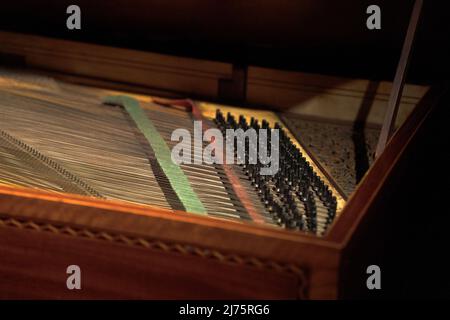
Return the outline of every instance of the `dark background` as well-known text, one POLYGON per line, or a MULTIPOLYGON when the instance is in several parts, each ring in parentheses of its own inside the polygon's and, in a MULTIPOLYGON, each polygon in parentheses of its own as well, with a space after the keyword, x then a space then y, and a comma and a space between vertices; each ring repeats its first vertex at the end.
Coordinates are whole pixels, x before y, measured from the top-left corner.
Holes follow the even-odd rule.
MULTIPOLYGON (((244 64, 379 80, 392 80, 407 27, 413 4, 411 0, 346 0, 342 1, 322 0, 231 0, 223 1, 201 0, 49 0, 35 1, 13 0, 0 3, 0 29, 29 33, 137 49, 244 64), (75 3, 81 7, 82 30, 66 30, 66 7, 75 3), (382 30, 368 30, 366 26, 366 9, 371 3, 381 6, 382 30)), ((450 13, 444 1, 425 0, 422 18, 418 31, 415 49, 412 59, 408 82, 431 83, 446 79, 450 69, 449 56, 450 13)))

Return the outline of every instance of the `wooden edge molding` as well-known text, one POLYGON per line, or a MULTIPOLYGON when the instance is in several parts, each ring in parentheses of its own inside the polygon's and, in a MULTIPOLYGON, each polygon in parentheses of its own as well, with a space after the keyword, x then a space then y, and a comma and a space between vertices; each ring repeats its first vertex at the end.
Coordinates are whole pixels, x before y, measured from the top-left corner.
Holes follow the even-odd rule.
POLYGON ((60 195, 23 188, 0 186, 0 214, 4 220, 4 224, 18 227, 28 225, 24 230, 32 230, 36 223, 49 232, 65 230, 63 234, 75 233, 72 229, 83 235, 85 240, 91 232, 93 238, 100 237, 115 239, 112 243, 128 242, 146 246, 145 241, 179 248, 169 250, 192 250, 187 248, 198 248, 194 254, 199 254, 203 251, 203 256, 211 250, 220 254, 208 254, 209 259, 217 259, 222 256, 227 257, 224 261, 240 260, 244 264, 259 264, 267 270, 271 268, 291 270, 284 274, 300 269, 308 278, 306 289, 310 298, 335 297, 337 293, 336 287, 341 248, 336 244, 316 237, 255 225, 197 216, 192 214, 164 211, 154 208, 125 204, 115 201, 100 200, 74 195, 60 195))
POLYGON ((167 253, 192 256, 198 258, 211 260, 225 264, 248 267, 258 269, 280 273, 286 273, 294 275, 297 280, 298 294, 297 299, 303 299, 307 298, 307 289, 308 283, 307 270, 297 265, 282 263, 272 260, 264 260, 251 256, 244 256, 212 249, 180 243, 164 241, 159 239, 154 239, 139 237, 135 237, 128 235, 89 228, 72 226, 48 222, 40 221, 35 219, 11 217, 4 214, 0 214, 0 226, 3 227, 20 229, 26 231, 30 230, 74 237, 85 238, 92 240, 104 241, 120 245, 145 248, 146 249, 167 253))
POLYGON ((210 61, 125 49, 51 38, 0 31, 0 53, 21 60, 29 67, 104 80, 117 81, 145 87, 168 90, 187 94, 214 97, 218 95, 220 80, 233 79, 233 68, 231 64, 220 62, 210 61))
POLYGON ((257 252, 268 257, 278 256, 285 259, 295 261, 298 256, 298 252, 290 253, 289 248, 296 248, 300 250, 304 247, 315 246, 334 252, 340 249, 338 245, 314 236, 288 230, 250 223, 222 219, 169 210, 145 205, 126 203, 119 201, 97 199, 84 196, 69 194, 61 194, 15 186, 0 185, 0 212, 13 216, 19 216, 23 218, 40 219, 66 224, 73 224, 128 233, 143 236, 149 236, 164 239, 195 242, 228 250, 230 246, 248 252, 257 252), (263 247, 258 241, 266 243, 263 247))
MULTIPOLYGON (((319 117, 328 118, 332 115, 336 119, 355 121, 363 101, 371 100, 372 105, 366 122, 377 124, 381 123, 391 86, 390 82, 378 82, 374 85, 371 81, 272 69, 253 66, 239 66, 223 62, 211 61, 146 52, 17 33, 0 31, 0 58, 5 55, 5 61, 15 61, 28 67, 59 75, 67 80, 97 86, 112 85, 111 81, 130 91, 153 92, 167 96, 177 96, 244 103, 257 107, 265 107, 319 117)), ((407 84, 401 102, 397 124, 401 124, 430 87, 407 84)))

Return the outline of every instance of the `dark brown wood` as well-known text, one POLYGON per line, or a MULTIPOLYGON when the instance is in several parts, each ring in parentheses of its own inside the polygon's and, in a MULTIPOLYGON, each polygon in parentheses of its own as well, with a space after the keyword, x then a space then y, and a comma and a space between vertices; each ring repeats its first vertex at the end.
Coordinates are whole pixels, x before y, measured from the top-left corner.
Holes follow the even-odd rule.
MULTIPOLYGON (((330 117, 353 121, 367 91, 368 81, 363 80, 287 71, 250 66, 234 66, 229 63, 206 61, 124 49, 0 31, 0 63, 2 58, 8 66, 14 59, 21 66, 29 68, 35 72, 46 73, 56 78, 75 83, 118 90, 150 94, 167 97, 198 98, 213 100, 224 98, 236 101, 245 100, 246 104, 259 108, 263 107, 300 112, 305 108, 321 117, 330 117), (336 109, 337 105, 346 107, 336 109)), ((403 121, 404 117, 423 95, 427 87, 406 85, 401 101, 399 120, 403 121)), ((373 95, 372 108, 384 108, 391 90, 391 84, 383 81, 373 95)), ((382 123, 382 118, 375 114, 368 114, 367 122, 382 123)))
MULTIPOLYGON (((0 213, 17 220, 34 224, 38 222, 47 223, 49 227, 36 228, 41 231, 36 237, 48 232, 57 234, 64 233, 76 238, 83 237, 84 232, 57 231, 59 226, 75 229, 81 229, 105 239, 115 239, 112 243, 123 243, 123 238, 132 239, 124 243, 146 243, 157 244, 163 248, 169 248, 166 252, 178 251, 196 257, 199 262, 206 257, 223 262, 246 266, 252 265, 266 270, 300 270, 305 275, 308 286, 307 298, 336 298, 336 290, 338 258, 338 247, 332 244, 315 237, 262 226, 209 218, 186 213, 177 213, 146 206, 130 205, 117 202, 105 201, 72 195, 57 195, 46 192, 3 186, 0 189, 0 213)), ((9 223, 8 227, 24 228, 19 224, 9 223)), ((122 263, 119 255, 116 263, 122 263)), ((195 264, 191 267, 196 268, 195 264)))
POLYGON ((152 89, 164 90, 171 93, 182 93, 196 96, 217 97, 218 91, 218 84, 221 79, 232 79, 232 65, 226 63, 185 58, 118 48, 113 49, 109 47, 35 36, 15 34, 0 31, 1 53, 18 57, 17 59, 25 61, 26 66, 46 70, 101 80, 115 81, 127 85, 136 85, 152 89))
POLYGON ((237 299, 241 298, 266 299, 297 299, 302 293, 304 282, 303 275, 290 272, 265 269, 247 265, 199 257, 174 251, 168 251, 111 242, 106 240, 92 239, 61 234, 0 226, 0 253, 1 257, 0 272, 0 298, 79 299, 95 298, 118 299, 141 299, 145 298, 172 299, 237 299), (66 286, 66 268, 74 264, 80 266, 82 274, 82 290, 68 290, 66 286))

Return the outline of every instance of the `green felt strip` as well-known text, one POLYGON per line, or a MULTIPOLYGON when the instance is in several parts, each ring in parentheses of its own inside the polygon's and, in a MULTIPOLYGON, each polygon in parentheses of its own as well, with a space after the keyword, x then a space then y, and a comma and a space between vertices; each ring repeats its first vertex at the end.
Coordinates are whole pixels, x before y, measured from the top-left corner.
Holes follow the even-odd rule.
POLYGON ((206 214, 206 210, 189 183, 188 179, 180 167, 171 160, 171 151, 164 140, 159 133, 152 122, 141 108, 137 100, 128 96, 118 95, 120 96, 108 96, 102 101, 106 104, 122 106, 128 113, 151 146, 155 154, 157 160, 164 173, 167 177, 173 189, 185 207, 186 211, 201 214, 206 214))

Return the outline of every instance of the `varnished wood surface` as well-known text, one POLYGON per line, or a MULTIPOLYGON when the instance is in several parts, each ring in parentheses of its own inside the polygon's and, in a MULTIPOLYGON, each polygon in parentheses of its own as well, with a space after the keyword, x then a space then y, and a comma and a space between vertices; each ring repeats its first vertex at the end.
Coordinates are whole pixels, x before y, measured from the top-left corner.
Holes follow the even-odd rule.
MULTIPOLYGON (((353 233, 359 228, 361 221, 373 202, 374 192, 383 176, 373 170, 373 177, 369 174, 362 186, 363 194, 353 200, 331 231, 328 237, 323 240, 293 232, 248 224, 225 221, 141 206, 104 201, 69 195, 57 195, 35 190, 31 190, 1 186, 0 191, 0 213, 24 221, 43 221, 52 224, 88 230, 92 232, 121 235, 135 239, 149 239, 159 241, 165 244, 173 244, 193 246, 199 249, 217 251, 231 261, 229 257, 237 256, 246 261, 269 261, 264 270, 273 263, 286 266, 293 265, 307 273, 308 291, 306 297, 311 298, 336 298, 338 294, 338 273, 340 262, 340 254, 353 233)), ((73 297, 71 293, 55 291, 53 275, 54 261, 63 261, 67 263, 66 257, 77 257, 81 262, 90 261, 88 269, 103 268, 105 263, 99 255, 103 247, 96 239, 84 239, 97 254, 76 256, 75 252, 84 251, 71 244, 79 241, 77 235, 64 235, 46 230, 33 231, 2 225, 0 235, 7 237, 2 243, 3 257, 16 257, 2 265, 14 264, 4 269, 5 279, 11 279, 3 283, 7 297, 24 297, 24 291, 31 296, 48 297, 44 292, 54 292, 53 297, 73 297), (31 273, 24 273, 24 267, 37 252, 40 257, 47 249, 52 253, 31 273), (30 287, 26 284, 41 272, 45 280, 37 287, 30 287), (13 244, 22 242, 32 250, 24 252, 12 253, 13 244), (54 248, 51 244, 67 242, 66 251, 62 252, 60 248, 54 248), (37 247, 30 246, 30 244, 43 244, 37 247), (19 284, 13 290, 12 283, 19 284)), ((128 297, 128 294, 116 295, 114 281, 99 277, 99 282, 91 282, 93 287, 85 297, 128 297), (105 292, 101 291, 102 286, 106 286, 105 292)), ((174 267, 183 280, 176 287, 180 295, 187 294, 191 272, 183 272, 174 267)), ((239 289, 229 296, 223 287, 220 297, 253 297, 244 287, 242 293, 239 289)), ((152 289, 139 287, 137 296, 151 298, 158 294, 152 289)), ((197 255, 192 261, 192 269, 202 268, 203 260, 197 255)), ((119 255, 111 260, 112 264, 124 267, 123 256, 119 255)), ((115 252, 118 244, 111 240, 105 250, 115 252)), ((288 286, 278 297, 291 296, 293 288, 288 286)), ((415 131, 414 122, 410 126, 404 128, 405 135, 415 131)), ((393 164, 380 162, 378 166, 387 170, 393 164)), ((131 284, 123 286, 128 290, 134 290, 132 279, 131 284)), ((152 280, 152 272, 162 275, 154 270, 144 276, 152 280)), ((175 297, 170 294, 160 291, 162 297, 175 297)), ((262 297, 275 297, 262 290, 262 297)), ((129 278, 122 274, 119 278, 119 282, 129 278)), ((170 257, 166 257, 171 263, 175 263, 170 257)), ((200 297, 194 294, 185 297, 200 297)), ((233 267, 236 272, 241 267, 233 267)), ((256 284, 249 284, 250 288, 256 284)))
MULTIPOLYGON (((61 278, 65 279, 66 275, 58 273, 62 265, 73 264, 72 259, 78 259, 87 266, 90 285, 86 286, 85 297, 137 297, 141 298, 164 297, 202 297, 209 290, 217 290, 217 297, 298 297, 297 287, 292 285, 293 275, 289 272, 274 273, 272 269, 287 270, 294 267, 304 272, 307 284, 306 298, 337 298, 339 293, 340 270, 342 271, 342 253, 352 254, 344 250, 355 240, 354 236, 369 218, 377 213, 369 211, 380 199, 376 197, 390 177, 393 169, 424 120, 433 103, 427 100, 413 112, 388 145, 386 150, 370 170, 328 235, 323 239, 288 231, 245 223, 200 217, 180 212, 173 212, 150 207, 98 200, 70 195, 56 195, 42 191, 0 186, 0 216, 18 222, 0 225, 0 258, 4 260, 0 264, 1 292, 4 297, 56 297, 72 298, 75 293, 59 291, 61 278), (162 247, 177 248, 182 257, 167 251, 157 251, 116 241, 122 237, 140 243, 162 243, 162 247), (227 279, 230 270, 238 275, 229 279, 249 278, 242 283, 242 292, 239 285, 218 284, 214 281, 227 279), (204 272, 205 276, 198 292, 193 292, 193 279, 200 277, 198 272, 204 272), (85 238, 80 232, 60 232, 66 228, 73 230, 84 230, 97 236, 85 238), (164 276, 175 277, 175 273, 179 277, 168 282, 166 291, 162 289, 164 276), (180 253, 188 247, 198 250, 193 256, 180 253), (206 260, 200 252, 217 252, 206 260), (248 266, 259 269, 250 277, 248 266), (143 285, 147 281, 155 283, 155 287, 151 288, 143 285), (213 275, 212 269, 221 270, 222 275, 213 275), (267 278, 267 285, 262 288, 261 279, 267 278), (187 269, 182 269, 180 261, 186 261, 187 269), (35 265, 26 269, 33 259, 37 261, 35 265), (156 260, 154 267, 146 267, 156 260), (105 271, 109 264, 112 271, 105 271), (23 228, 30 225, 38 228, 23 228), (117 291, 117 286, 122 287, 122 291, 117 291), (278 284, 280 288, 272 289, 278 284)), ((54 65, 48 64, 52 59, 48 51, 39 56, 31 65, 82 75, 85 71, 77 73, 76 68, 64 70, 58 63, 54 65)), ((114 75, 119 82, 123 78, 119 75, 114 75)))
MULTIPOLYGON (((174 96, 217 100, 230 98, 227 94, 223 96, 222 91, 234 85, 239 85, 238 81, 245 81, 245 97, 237 101, 261 108, 265 107, 312 116, 350 121, 364 121, 370 123, 381 124, 384 116, 391 87, 391 83, 385 81, 373 83, 367 80, 278 70, 247 65, 246 79, 233 79, 233 66, 229 63, 207 61, 83 43, 0 31, 0 61, 3 53, 5 60, 21 61, 26 66, 40 69, 65 80, 92 86, 105 86, 118 90, 127 90, 169 96, 174 96), (360 111, 363 105, 369 105, 366 119, 359 119, 360 111)), ((396 124, 400 126, 427 91, 429 87, 406 84, 401 102, 396 124)))
MULTIPOLYGON (((378 125, 382 123, 386 108, 388 99, 392 84, 386 80, 377 82, 361 79, 357 79, 279 70, 250 66, 248 71, 247 100, 257 105, 266 105, 281 111, 296 113, 302 115, 319 117, 336 121, 360 121, 378 125), (361 118, 363 106, 367 108, 365 117, 361 118)), ((422 86, 406 84, 402 98, 396 123, 397 127, 401 125, 428 90, 428 86, 422 86)))
POLYGON ((230 79, 232 68, 230 64, 158 54, 118 48, 112 48, 98 45, 75 42, 28 35, 22 35, 0 31, 1 53, 21 57, 28 66, 38 68, 97 79, 114 81, 145 86, 149 88, 165 89, 170 92, 181 92, 192 95, 216 96, 218 91, 218 83, 220 79, 230 79))
POLYGON ((294 274, 261 269, 250 266, 241 266, 174 252, 167 252, 111 243, 103 241, 30 230, 25 231, 15 228, 2 228, 0 230, 0 253, 2 257, 0 267, 0 298, 61 299, 85 299, 89 298, 128 299, 156 298, 161 299, 268 299, 295 299, 299 297, 299 278, 294 274), (81 290, 67 290, 66 285, 66 268, 73 263, 81 267, 81 290))
POLYGON ((331 298, 336 296, 336 274, 338 262, 338 251, 336 246, 314 237, 272 228, 208 218, 185 213, 172 213, 158 209, 134 205, 128 205, 69 195, 57 195, 35 191, 1 186, 0 191, 0 212, 19 219, 45 221, 90 230, 98 230, 139 239, 157 240, 169 244, 189 245, 204 250, 213 250, 232 260, 235 255, 248 262, 255 260, 267 261, 268 269, 273 263, 281 265, 294 265, 308 271, 308 280, 311 286, 307 297, 327 297, 331 298))

